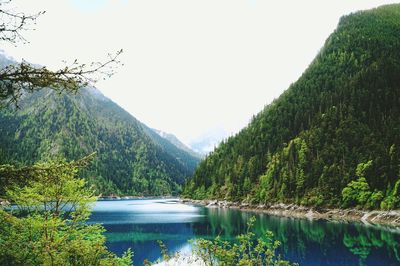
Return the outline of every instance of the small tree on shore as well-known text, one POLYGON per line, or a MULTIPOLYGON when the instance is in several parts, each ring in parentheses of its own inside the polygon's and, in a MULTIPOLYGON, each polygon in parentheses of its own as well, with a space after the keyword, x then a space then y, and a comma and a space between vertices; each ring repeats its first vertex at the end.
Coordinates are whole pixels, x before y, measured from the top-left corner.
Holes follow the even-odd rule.
POLYGON ((79 168, 85 167, 94 155, 91 155, 80 160, 69 162, 62 160, 36 164, 30 167, 16 168, 12 166, 0 166, 1 175, 32 177, 21 184, 12 184, 6 188, 7 199, 16 204, 14 208, 7 207, 0 211, 0 265, 132 265, 131 258, 132 254, 129 250, 120 258, 108 251, 105 245, 104 228, 100 225, 90 225, 85 222, 89 219, 91 205, 97 199, 94 195, 92 190, 86 186, 85 180, 76 177, 79 168))

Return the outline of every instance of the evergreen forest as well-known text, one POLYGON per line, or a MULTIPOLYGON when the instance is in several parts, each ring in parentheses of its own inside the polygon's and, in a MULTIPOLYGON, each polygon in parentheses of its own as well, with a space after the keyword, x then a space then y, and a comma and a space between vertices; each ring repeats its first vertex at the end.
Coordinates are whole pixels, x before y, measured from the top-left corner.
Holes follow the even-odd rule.
MULTIPOLYGON (((94 152, 98 153, 89 167, 82 170, 81 174, 97 192, 106 195, 132 195, 136 196, 157 195, 175 195, 181 191, 181 186, 192 173, 199 161, 199 158, 179 148, 150 129, 109 99, 102 95, 100 91, 92 87, 87 87, 79 90, 76 94, 64 92, 60 93, 50 89, 44 89, 31 93, 24 93, 18 103, 17 107, 12 105, 0 110, 0 161, 4 164, 23 166, 55 158, 64 158, 68 160, 76 160, 94 152)), ((9 180, 0 177, 0 188, 4 188, 9 180)))
POLYGON ((263 204, 281 203, 292 203, 319 207, 356 207, 368 209, 392 209, 400 207, 400 29, 400 4, 384 6, 366 11, 360 11, 341 18, 337 28, 326 41, 320 52, 298 80, 294 83, 278 98, 268 105, 252 119, 248 126, 235 135, 227 139, 200 163, 193 177, 185 186, 184 196, 199 199, 225 199, 233 201, 244 201, 263 204))

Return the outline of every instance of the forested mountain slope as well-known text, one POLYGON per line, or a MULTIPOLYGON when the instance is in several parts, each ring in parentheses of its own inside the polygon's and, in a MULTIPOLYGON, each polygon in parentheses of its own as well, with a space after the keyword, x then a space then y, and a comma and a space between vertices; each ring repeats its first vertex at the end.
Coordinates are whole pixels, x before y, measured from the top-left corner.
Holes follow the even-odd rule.
POLYGON ((83 88, 76 95, 64 93, 60 95, 52 90, 46 89, 33 93, 28 93, 21 98, 19 109, 9 108, 0 110, 0 163, 31 164, 38 161, 59 157, 64 157, 69 160, 78 159, 93 152, 98 152, 94 162, 84 174, 91 184, 95 186, 98 191, 105 194, 150 195, 164 195, 180 192, 180 186, 187 177, 191 175, 199 160, 186 152, 177 148, 166 140, 157 135, 149 135, 145 126, 116 104, 104 96, 96 88, 83 88))
POLYGON ((277 99, 258 114, 241 132, 225 141, 199 165, 192 180, 185 187, 185 196, 199 198, 223 198, 231 200, 249 200, 262 203, 284 202, 318 206, 358 206, 364 208, 398 208, 400 204, 400 175, 399 171, 400 145, 400 5, 396 4, 359 12, 343 17, 334 33, 329 37, 318 55, 299 79, 293 84, 277 99))

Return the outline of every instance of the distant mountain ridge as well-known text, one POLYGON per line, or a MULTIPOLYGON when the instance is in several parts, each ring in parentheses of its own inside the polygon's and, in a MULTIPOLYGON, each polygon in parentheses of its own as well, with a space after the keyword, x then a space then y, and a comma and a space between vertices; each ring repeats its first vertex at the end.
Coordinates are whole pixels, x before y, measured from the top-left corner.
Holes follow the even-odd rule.
POLYGON ((214 148, 218 146, 220 142, 221 142, 228 137, 228 136, 227 132, 222 128, 218 127, 209 130, 196 138, 191 140, 189 144, 190 148, 192 149, 203 156, 207 155, 208 154, 214 150, 214 148))
POLYGON ((179 148, 157 134, 150 134, 146 126, 105 96, 97 88, 82 88, 76 95, 64 93, 59 94, 49 89, 44 89, 34 93, 27 93, 22 97, 18 110, 12 107, 0 110, 0 163, 32 164, 37 161, 51 159, 58 156, 64 157, 69 160, 77 159, 93 152, 98 152, 93 164, 83 174, 91 185, 104 194, 139 195, 167 195, 179 193, 181 184, 192 174, 200 159, 179 148))
POLYGON ((183 150, 195 157, 200 159, 203 156, 190 148, 185 144, 179 140, 176 136, 170 133, 167 133, 163 131, 155 129, 151 129, 155 132, 160 136, 165 139, 167 140, 178 148, 178 149, 183 150))

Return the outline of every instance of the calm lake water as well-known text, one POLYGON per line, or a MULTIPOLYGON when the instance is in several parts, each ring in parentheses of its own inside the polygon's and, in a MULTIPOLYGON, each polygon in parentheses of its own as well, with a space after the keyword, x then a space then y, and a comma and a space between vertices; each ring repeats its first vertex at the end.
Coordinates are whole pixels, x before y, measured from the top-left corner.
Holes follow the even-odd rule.
POLYGON ((238 234, 245 230, 247 220, 254 215, 258 218, 254 229, 257 235, 263 235, 267 230, 272 231, 277 239, 282 243, 280 251, 284 258, 305 265, 400 265, 400 229, 364 225, 357 223, 345 223, 321 221, 311 221, 303 219, 286 218, 229 209, 207 208, 180 204, 175 200, 155 199, 153 200, 134 200, 100 201, 96 203, 90 222, 103 224, 106 229, 107 245, 110 250, 120 255, 127 249, 131 247, 134 252, 134 265, 142 265, 144 259, 155 260, 160 257, 160 250, 156 241, 161 239, 171 251, 180 251, 184 253, 190 250, 189 239, 198 238, 213 238, 218 235, 226 239, 233 239, 238 234))

